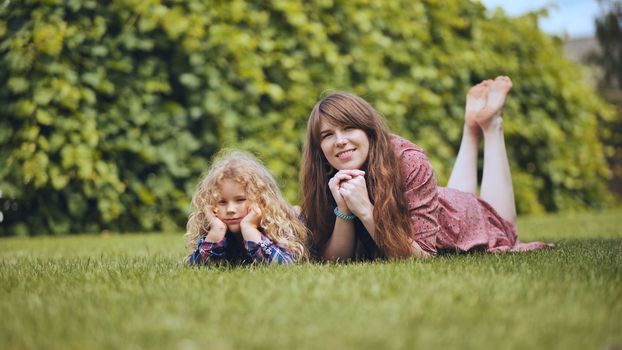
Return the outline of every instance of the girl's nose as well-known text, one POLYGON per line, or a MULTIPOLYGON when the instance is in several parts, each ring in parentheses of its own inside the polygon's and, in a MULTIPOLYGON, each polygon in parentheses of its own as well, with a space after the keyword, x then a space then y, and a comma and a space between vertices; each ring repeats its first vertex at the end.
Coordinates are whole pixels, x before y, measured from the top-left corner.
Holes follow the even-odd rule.
POLYGON ((228 205, 227 203, 226 209, 228 213, 233 213, 237 210, 234 209, 236 208, 234 203, 229 203, 228 205))

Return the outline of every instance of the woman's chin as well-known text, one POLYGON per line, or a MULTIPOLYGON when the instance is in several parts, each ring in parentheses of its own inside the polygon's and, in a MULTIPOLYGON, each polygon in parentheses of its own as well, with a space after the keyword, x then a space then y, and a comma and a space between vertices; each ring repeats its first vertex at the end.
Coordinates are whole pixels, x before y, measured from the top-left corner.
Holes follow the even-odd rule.
POLYGON ((340 158, 336 157, 331 159, 331 164, 335 169, 340 170, 348 170, 361 169, 361 168, 365 162, 365 159, 361 159, 360 154, 354 153, 349 156, 340 158))
POLYGON ((343 170, 359 170, 362 168, 362 164, 359 163, 361 162, 344 162, 340 164, 335 164, 338 165, 333 167, 338 171, 343 170))

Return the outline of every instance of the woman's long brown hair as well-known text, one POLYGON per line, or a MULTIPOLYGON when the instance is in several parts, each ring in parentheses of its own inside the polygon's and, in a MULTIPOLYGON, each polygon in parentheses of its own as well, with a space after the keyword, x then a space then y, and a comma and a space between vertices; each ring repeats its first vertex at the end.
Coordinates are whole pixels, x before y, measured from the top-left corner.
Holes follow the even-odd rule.
POLYGON ((328 182, 335 172, 328 162, 321 149, 320 142, 320 134, 322 122, 342 127, 349 126, 363 130, 369 138, 369 151, 365 169, 366 173, 365 178, 370 199, 374 206, 373 213, 375 228, 376 244, 385 257, 392 258, 408 256, 412 255, 411 240, 411 223, 404 193, 403 179, 397 157, 390 139, 390 133, 381 115, 365 100, 353 94, 342 92, 338 92, 326 96, 315 105, 309 117, 307 128, 307 138, 304 150, 301 176, 303 200, 301 213, 305 219, 310 230, 314 253, 321 255, 329 238, 332 234, 335 223, 335 216, 333 212, 336 203, 328 187, 328 182))

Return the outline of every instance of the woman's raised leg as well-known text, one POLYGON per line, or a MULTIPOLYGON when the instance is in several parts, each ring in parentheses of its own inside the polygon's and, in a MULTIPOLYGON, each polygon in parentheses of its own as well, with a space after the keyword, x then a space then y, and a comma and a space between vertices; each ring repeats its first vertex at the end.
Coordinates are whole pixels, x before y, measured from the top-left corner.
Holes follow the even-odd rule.
POLYGON ((489 84, 487 102, 485 107, 478 115, 477 121, 482 130, 484 138, 484 162, 482 180, 480 191, 480 197, 490 204, 502 217, 511 222, 516 222, 516 209, 510 169, 506 151, 504 136, 502 114, 506 97, 512 87, 511 79, 505 76, 500 76, 489 84))
POLYGON ((447 187, 475 194, 477 187, 477 164, 479 143, 481 138, 482 132, 478 122, 478 116, 483 111, 486 106, 487 102, 488 87, 492 81, 486 80, 472 87, 469 91, 467 95, 465 111, 465 123, 460 147, 447 187))

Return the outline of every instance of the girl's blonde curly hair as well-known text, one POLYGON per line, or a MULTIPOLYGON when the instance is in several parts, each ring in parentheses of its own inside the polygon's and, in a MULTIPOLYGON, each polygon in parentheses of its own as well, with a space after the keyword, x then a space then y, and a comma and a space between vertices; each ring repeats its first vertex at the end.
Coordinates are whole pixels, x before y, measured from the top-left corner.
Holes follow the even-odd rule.
POLYGON ((218 154, 206 175, 201 179, 193 196, 192 201, 193 212, 190 214, 186 229, 187 246, 189 251, 194 250, 201 235, 206 234, 210 228, 205 213, 210 207, 215 205, 220 195, 220 186, 223 180, 230 180, 238 183, 243 187, 248 201, 258 205, 262 213, 260 225, 265 235, 276 244, 292 252, 296 260, 308 260, 308 252, 306 248, 307 236, 308 231, 299 219, 293 208, 284 200, 274 179, 268 170, 255 157, 240 151, 223 151, 218 154))

